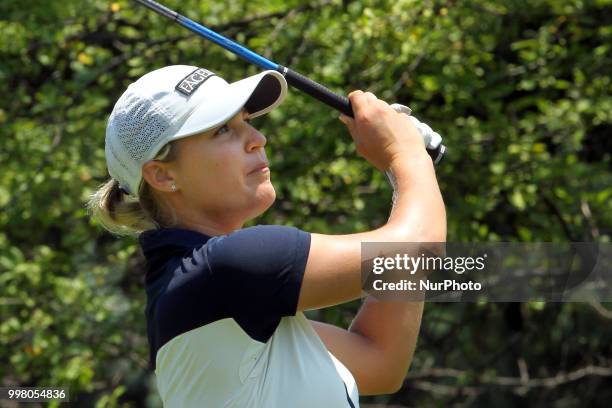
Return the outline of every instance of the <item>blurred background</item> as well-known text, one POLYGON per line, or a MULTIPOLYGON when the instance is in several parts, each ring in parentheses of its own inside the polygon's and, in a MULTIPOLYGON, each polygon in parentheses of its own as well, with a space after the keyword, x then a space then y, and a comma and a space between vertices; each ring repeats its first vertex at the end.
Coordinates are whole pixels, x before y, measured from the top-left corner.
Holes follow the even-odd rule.
MULTIPOLYGON (((609 241, 612 234, 612 0, 417 1, 413 0, 350 1, 164 0, 169 7, 343 94, 355 89, 369 90, 385 101, 404 103, 442 135, 450 151, 437 171, 448 214, 448 242, 538 241, 609 241)), ((88 196, 108 178, 104 156, 105 123, 114 104, 127 85, 149 71, 170 64, 198 65, 219 73, 230 82, 258 72, 257 68, 131 1, 75 0, 0 0, 0 385, 69 387, 73 407, 160 407, 153 374, 148 370, 144 312, 143 259, 135 238, 116 238, 91 221, 84 207, 88 196)), ((415 358, 402 389, 392 396, 362 397, 363 407, 515 406, 604 407, 612 401, 612 303, 427 304, 415 358)), ((252 224, 284 224, 319 233, 349 233, 382 226, 390 211, 391 191, 383 175, 358 157, 338 113, 292 89, 283 106, 253 123, 268 137, 267 151, 278 198, 274 206, 252 224)), ((347 327, 359 306, 357 302, 310 313, 310 317, 347 327)))

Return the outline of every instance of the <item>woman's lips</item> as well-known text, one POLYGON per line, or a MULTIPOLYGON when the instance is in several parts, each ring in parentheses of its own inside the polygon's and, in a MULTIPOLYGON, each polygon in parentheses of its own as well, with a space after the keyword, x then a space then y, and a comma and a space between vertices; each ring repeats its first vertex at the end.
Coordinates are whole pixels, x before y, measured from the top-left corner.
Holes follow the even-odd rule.
POLYGON ((269 168, 267 163, 265 163, 260 165, 248 173, 248 175, 258 173, 262 173, 269 172, 269 168))

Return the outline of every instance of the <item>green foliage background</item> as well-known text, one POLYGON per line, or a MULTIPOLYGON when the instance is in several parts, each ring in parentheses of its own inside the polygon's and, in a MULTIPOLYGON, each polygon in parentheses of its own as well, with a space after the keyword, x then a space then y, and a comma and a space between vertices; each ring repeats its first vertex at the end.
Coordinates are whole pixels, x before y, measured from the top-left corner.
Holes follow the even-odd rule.
MULTIPOLYGON (((168 6, 343 94, 355 89, 371 90, 386 101, 404 103, 442 134, 450 151, 437 176, 447 205, 449 241, 610 241, 612 230, 612 81, 612 2, 608 0, 507 0, 503 1, 327 0, 318 2, 241 0, 225 1, 166 0, 168 6)), ((87 217, 84 202, 107 177, 104 156, 104 126, 114 103, 129 83, 148 71, 170 64, 198 65, 220 73, 231 82, 259 70, 133 2, 92 0, 0 1, 0 379, 3 386, 68 386, 76 406, 160 406, 152 374, 147 371, 142 258, 135 240, 111 237, 87 217)), ((393 406, 605 406, 612 398, 612 313, 599 304, 427 304, 417 352, 403 389, 393 396, 362 398, 362 406, 377 403, 393 406)), ((359 157, 335 112, 292 89, 284 105, 256 123, 268 137, 268 153, 279 201, 255 223, 294 225, 312 232, 345 233, 380 227, 389 213, 390 191, 383 176, 359 157)), ((354 303, 313 313, 313 317, 346 327, 360 303, 354 303)))

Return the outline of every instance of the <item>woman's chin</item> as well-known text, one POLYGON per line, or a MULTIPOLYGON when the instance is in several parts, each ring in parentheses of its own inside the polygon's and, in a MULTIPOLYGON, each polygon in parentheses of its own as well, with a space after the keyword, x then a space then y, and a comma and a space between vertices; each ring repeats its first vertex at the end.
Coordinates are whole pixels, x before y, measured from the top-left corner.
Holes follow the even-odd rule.
POLYGON ((268 182, 259 186, 256 193, 256 203, 254 207, 256 207, 258 211, 258 216, 264 212, 273 205, 276 198, 276 193, 274 188, 272 184, 268 182))

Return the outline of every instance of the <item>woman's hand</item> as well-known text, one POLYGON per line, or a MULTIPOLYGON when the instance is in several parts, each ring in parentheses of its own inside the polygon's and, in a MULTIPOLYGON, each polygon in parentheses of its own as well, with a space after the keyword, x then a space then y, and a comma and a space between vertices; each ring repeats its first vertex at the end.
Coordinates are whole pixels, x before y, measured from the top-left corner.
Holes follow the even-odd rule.
POLYGON ((425 146, 422 137, 407 115, 396 112, 389 104, 377 98, 374 94, 357 90, 347 95, 353 108, 354 119, 342 114, 340 118, 347 126, 356 146, 357 152, 382 172, 388 170, 396 160, 405 160, 426 154, 425 146))

